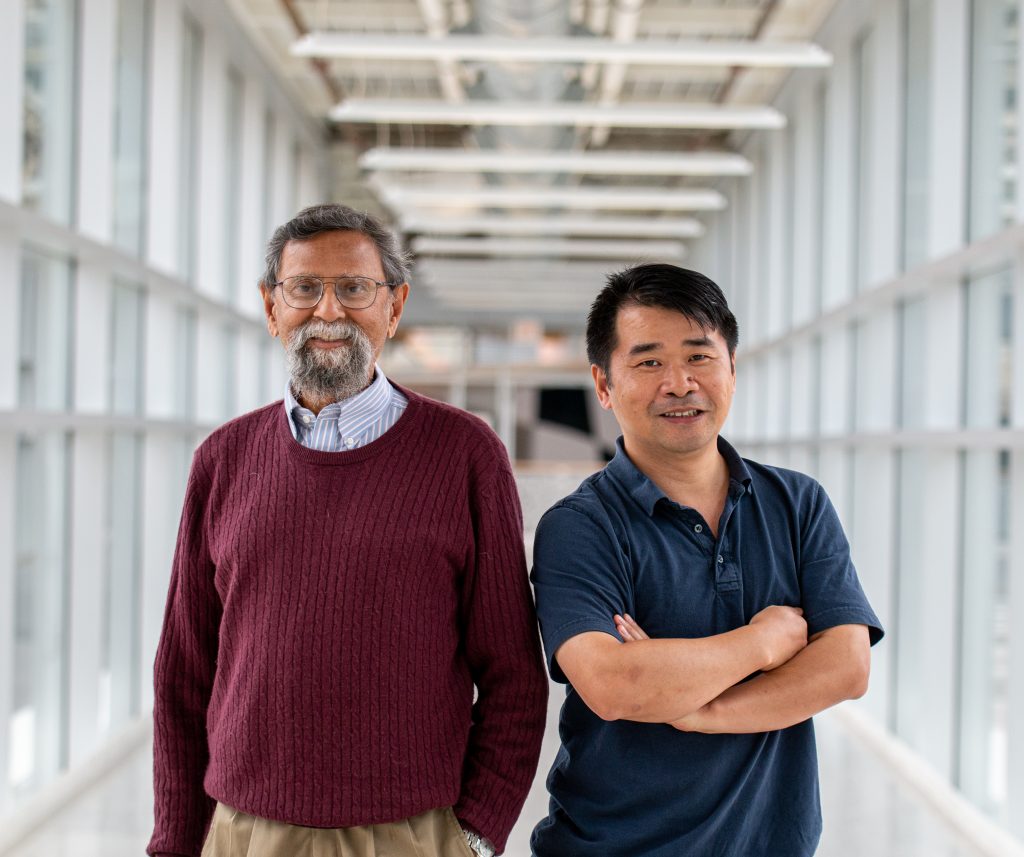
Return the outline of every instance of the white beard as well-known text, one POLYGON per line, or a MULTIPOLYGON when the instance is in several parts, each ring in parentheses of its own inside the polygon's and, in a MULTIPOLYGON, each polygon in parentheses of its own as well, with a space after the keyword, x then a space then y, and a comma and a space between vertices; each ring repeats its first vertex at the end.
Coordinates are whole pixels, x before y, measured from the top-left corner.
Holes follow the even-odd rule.
POLYGON ((365 388, 370 381, 374 359, 372 347, 365 333, 357 325, 347 321, 328 323, 318 319, 312 319, 300 328, 295 329, 285 346, 287 367, 290 375, 293 393, 300 399, 319 401, 340 401, 350 398, 365 388), (331 340, 346 339, 348 344, 332 349, 308 348, 305 344, 312 338, 331 340))

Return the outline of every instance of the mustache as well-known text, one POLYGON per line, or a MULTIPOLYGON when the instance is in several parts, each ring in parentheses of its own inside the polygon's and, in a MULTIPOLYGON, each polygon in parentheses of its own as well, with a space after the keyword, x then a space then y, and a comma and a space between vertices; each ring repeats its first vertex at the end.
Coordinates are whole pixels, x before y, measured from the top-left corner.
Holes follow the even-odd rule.
POLYGON ((357 337, 361 331, 353 322, 342 320, 330 323, 317 319, 312 319, 293 331, 291 346, 296 350, 302 349, 310 339, 316 338, 328 341, 351 340, 357 337))

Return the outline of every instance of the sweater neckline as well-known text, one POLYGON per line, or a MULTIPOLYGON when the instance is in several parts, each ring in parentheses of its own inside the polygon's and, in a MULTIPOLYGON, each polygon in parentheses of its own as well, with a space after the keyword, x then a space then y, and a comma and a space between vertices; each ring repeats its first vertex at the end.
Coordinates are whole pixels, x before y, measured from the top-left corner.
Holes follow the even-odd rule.
POLYGON ((276 408, 277 414, 275 418, 278 439, 286 452, 291 458, 305 464, 325 466, 344 466, 356 464, 378 456, 399 441, 419 418, 423 403, 423 397, 389 379, 389 383, 406 397, 408 404, 396 423, 377 439, 366 445, 353 450, 330 452, 312 449, 303 445, 292 435, 284 406, 280 403, 276 408))

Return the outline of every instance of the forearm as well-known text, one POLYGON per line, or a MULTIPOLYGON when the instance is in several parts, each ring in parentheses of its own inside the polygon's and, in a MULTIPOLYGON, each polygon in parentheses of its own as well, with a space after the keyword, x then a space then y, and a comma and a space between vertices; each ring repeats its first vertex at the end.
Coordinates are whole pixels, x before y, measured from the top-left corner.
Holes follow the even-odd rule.
MULTIPOLYGON (((592 648, 578 653, 570 649, 579 639, 593 636, 586 634, 568 641, 559 652, 559 662, 568 675, 576 673, 573 683, 591 709, 605 720, 625 719, 642 722, 668 722, 692 713, 747 676, 763 668, 768 660, 762 634, 753 626, 745 626, 729 632, 704 638, 654 639, 623 644, 603 634, 599 653, 592 648)), ((598 640, 580 640, 593 646, 598 640)))
POLYGON ((866 629, 861 626, 842 626, 841 633, 821 635, 786 663, 747 682, 731 687, 697 711, 673 724, 682 730, 709 733, 755 733, 787 728, 847 699, 860 697, 866 690, 869 661, 866 629))

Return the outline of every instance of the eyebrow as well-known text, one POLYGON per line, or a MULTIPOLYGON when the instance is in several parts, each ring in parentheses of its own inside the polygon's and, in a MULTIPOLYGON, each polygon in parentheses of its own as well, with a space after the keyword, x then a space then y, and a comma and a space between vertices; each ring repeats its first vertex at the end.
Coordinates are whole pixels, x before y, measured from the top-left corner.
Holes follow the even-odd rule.
MULTIPOLYGON (((651 352, 663 347, 663 343, 657 342, 648 342, 635 345, 629 349, 628 355, 633 356, 651 352)), ((712 347, 714 344, 708 335, 701 337, 683 340, 682 345, 692 347, 712 347)))

